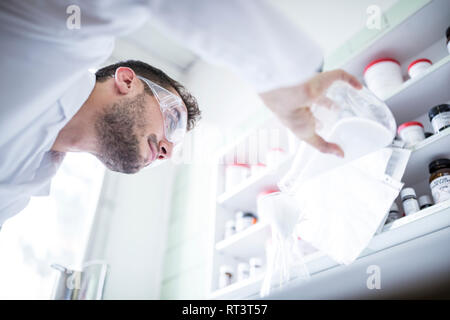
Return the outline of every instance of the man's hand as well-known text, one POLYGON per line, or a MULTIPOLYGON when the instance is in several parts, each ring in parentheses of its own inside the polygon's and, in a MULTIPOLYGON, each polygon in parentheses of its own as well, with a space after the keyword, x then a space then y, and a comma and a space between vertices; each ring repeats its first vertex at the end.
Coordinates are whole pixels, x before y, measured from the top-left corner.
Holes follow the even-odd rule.
POLYGON ((262 93, 261 96, 264 102, 297 137, 324 153, 330 153, 341 157, 345 156, 342 150, 338 145, 327 142, 316 133, 316 128, 317 122, 310 108, 313 102, 322 97, 327 88, 336 80, 342 80, 348 83, 357 89, 361 89, 362 85, 355 77, 342 70, 335 70, 327 72, 321 73, 315 76, 305 83, 290 87, 281 88, 262 93))

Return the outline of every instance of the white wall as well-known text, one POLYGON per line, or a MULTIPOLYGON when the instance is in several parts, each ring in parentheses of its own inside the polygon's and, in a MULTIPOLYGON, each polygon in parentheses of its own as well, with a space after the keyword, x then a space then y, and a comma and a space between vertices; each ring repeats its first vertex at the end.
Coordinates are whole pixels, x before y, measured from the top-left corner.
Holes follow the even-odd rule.
POLYGON ((158 299, 160 294, 160 288, 162 269, 162 262, 166 241, 174 167, 169 162, 154 168, 150 168, 134 175, 125 175, 111 172, 107 172, 105 178, 94 227, 85 261, 100 259, 106 260, 109 265, 109 273, 105 284, 104 299, 158 299))

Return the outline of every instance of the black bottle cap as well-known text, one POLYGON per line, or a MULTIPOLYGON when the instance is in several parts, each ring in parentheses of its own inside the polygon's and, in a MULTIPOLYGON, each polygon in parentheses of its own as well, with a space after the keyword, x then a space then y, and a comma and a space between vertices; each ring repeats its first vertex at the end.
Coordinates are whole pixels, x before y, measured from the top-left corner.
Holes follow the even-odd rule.
POLYGON ((435 106, 429 110, 428 114, 430 121, 434 118, 433 117, 442 112, 450 112, 450 105, 448 104, 443 104, 435 106))
POLYGON ((438 159, 433 161, 429 163, 429 173, 431 174, 438 170, 448 168, 450 168, 450 159, 445 159, 445 158, 443 159, 438 159))

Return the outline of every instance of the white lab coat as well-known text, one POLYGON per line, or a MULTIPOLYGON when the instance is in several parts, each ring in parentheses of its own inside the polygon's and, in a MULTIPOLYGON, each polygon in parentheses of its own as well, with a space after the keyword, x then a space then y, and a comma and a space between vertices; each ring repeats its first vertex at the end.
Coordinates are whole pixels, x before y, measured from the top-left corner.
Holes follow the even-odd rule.
POLYGON ((21 211, 27 204, 31 196, 49 195, 50 181, 60 163, 50 160, 49 151, 59 132, 85 102, 95 85, 95 76, 87 72, 88 68, 98 67, 107 60, 113 50, 115 37, 128 33, 139 27, 148 19, 154 19, 161 27, 209 61, 229 66, 253 84, 256 90, 262 91, 304 80, 318 70, 322 62, 322 52, 314 42, 287 22, 284 18, 263 1, 255 0, 182 0, 160 1, 105 0, 87 1, 61 0, 29 1, 1 0, 0 5, 0 70, 2 74, 0 78, 1 101, 0 108, 0 226, 10 217, 21 211), (66 25, 69 15, 66 11, 67 7, 75 4, 81 8, 80 29, 69 29, 66 25))

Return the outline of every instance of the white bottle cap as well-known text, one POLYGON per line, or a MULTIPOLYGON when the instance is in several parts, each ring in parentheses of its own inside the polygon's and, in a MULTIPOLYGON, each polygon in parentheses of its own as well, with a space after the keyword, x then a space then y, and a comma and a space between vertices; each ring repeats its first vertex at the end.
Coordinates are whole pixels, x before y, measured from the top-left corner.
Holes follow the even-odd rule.
POLYGON ((432 201, 430 196, 428 195, 423 195, 418 198, 419 206, 421 207, 425 205, 433 205, 433 201, 432 201))
POLYGON ((261 267, 262 265, 262 259, 258 257, 253 257, 251 258, 250 258, 249 262, 250 266, 257 267, 261 267))
POLYGON ((406 197, 411 196, 416 197, 416 194, 413 188, 405 188, 401 191, 400 195, 402 200, 406 197))
POLYGON ((231 266, 227 265, 222 265, 219 270, 220 270, 220 274, 228 273, 232 274, 233 272, 233 270, 231 266))

